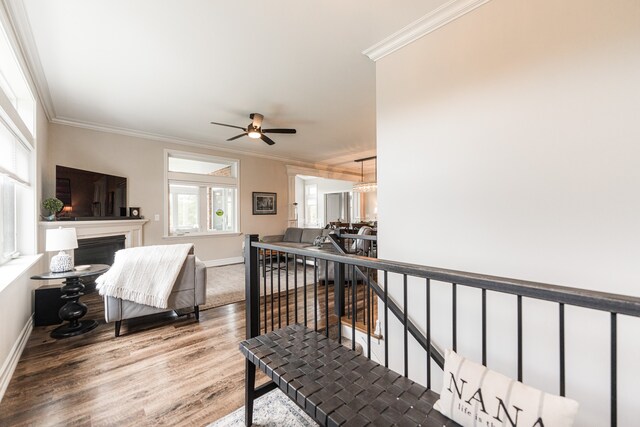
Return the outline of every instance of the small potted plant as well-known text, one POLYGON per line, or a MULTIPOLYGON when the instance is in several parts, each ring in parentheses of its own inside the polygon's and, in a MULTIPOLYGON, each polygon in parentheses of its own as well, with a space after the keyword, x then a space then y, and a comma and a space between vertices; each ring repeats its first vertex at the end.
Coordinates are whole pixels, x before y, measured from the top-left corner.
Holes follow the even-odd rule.
POLYGON ((51 221, 55 220, 57 213, 62 210, 64 205, 62 201, 56 198, 47 198, 42 202, 42 206, 44 210, 49 212, 49 215, 44 217, 45 220, 51 221))

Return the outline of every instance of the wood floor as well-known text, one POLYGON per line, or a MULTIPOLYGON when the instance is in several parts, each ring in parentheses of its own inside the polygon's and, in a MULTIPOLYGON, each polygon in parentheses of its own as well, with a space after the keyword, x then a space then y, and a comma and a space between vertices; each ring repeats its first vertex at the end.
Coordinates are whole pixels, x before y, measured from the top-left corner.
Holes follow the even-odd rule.
POLYGON ((245 328, 244 303, 237 303, 201 312, 199 323, 192 315, 179 317, 165 315, 140 322, 124 321, 120 338, 113 337, 113 325, 104 324, 102 304, 98 294, 91 294, 82 298, 89 306, 87 317, 99 320, 100 324, 96 330, 81 336, 60 340, 49 338, 49 332, 55 327, 35 327, 0 406, 0 426, 71 426, 178 425, 201 426, 206 425, 242 406, 244 397, 244 359, 238 350, 238 343, 244 338, 245 328))
MULTIPOLYGON (((61 340, 50 339, 49 334, 54 327, 35 327, 0 406, 0 426, 80 426, 173 425, 204 426, 241 407, 244 402, 244 359, 238 349, 238 343, 245 338, 245 306, 243 302, 202 311, 198 323, 192 315, 179 316, 166 314, 124 321, 120 338, 114 338, 113 324, 105 324, 101 297, 96 292, 82 298, 89 307, 87 317, 101 322, 96 330, 80 336, 61 340)), ((283 327, 286 322, 286 293, 282 293, 278 310, 278 296, 274 298, 274 326, 278 328, 278 311, 283 327)), ((325 287, 318 284, 318 327, 325 326, 325 287)), ((309 285, 307 296, 308 326, 313 328, 314 287, 309 285)), ((329 286, 329 324, 334 328, 338 323, 334 313, 333 286, 329 286)), ((298 289, 298 320, 303 320, 303 289, 298 289)), ((288 301, 290 323, 294 322, 294 296, 292 291, 288 301)), ((271 330, 271 298, 267 297, 267 329, 271 330)), ((259 371, 258 385, 268 380, 259 371)), ((358 300, 363 301, 362 285, 358 287, 358 300)), ((362 316, 362 304, 358 309, 360 320, 362 316)), ((261 327, 266 326, 261 313, 261 327)))

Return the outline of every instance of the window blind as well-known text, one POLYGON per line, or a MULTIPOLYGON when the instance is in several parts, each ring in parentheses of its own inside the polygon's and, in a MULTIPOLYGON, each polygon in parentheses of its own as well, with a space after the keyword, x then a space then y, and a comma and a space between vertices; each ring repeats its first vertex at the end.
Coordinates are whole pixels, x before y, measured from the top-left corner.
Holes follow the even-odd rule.
POLYGON ((15 181, 24 185, 29 185, 30 181, 30 149, 24 146, 21 142, 4 124, 0 123, 0 174, 4 175, 15 181))

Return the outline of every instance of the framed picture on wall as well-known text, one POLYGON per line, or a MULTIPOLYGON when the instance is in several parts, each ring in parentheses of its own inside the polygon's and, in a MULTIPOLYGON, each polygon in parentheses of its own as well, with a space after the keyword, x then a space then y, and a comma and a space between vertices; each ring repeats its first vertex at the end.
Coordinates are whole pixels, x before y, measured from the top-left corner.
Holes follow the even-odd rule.
POLYGON ((261 192, 253 192, 253 215, 273 215, 277 214, 277 193, 261 192))

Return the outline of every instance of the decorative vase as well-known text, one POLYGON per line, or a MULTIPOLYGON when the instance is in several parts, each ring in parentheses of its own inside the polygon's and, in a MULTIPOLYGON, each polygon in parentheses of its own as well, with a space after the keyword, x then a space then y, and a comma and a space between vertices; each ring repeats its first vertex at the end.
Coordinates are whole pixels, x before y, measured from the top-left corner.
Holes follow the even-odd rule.
POLYGON ((41 215, 42 218, 47 221, 53 221, 57 218, 56 217, 55 213, 49 214, 51 215, 45 216, 41 215))

